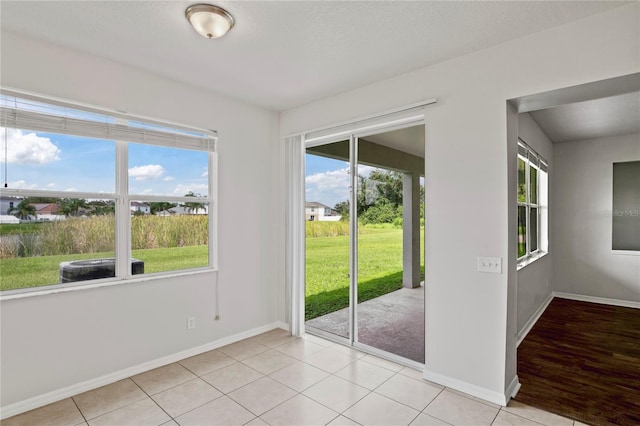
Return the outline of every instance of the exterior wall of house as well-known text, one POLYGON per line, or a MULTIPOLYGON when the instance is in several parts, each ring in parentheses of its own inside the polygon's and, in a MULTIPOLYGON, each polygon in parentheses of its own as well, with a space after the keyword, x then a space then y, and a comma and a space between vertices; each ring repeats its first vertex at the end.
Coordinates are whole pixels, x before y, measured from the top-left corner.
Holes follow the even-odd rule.
POLYGON ((282 303, 278 284, 284 277, 283 247, 279 242, 285 232, 278 208, 264 210, 265 205, 283 205, 273 198, 278 186, 278 114, 270 111, 87 54, 3 31, 1 41, 2 60, 1 71, 3 86, 170 121, 219 131, 218 224, 219 271, 156 279, 134 283, 15 299, 2 298, 0 308, 1 321, 0 346, 3 417, 7 407, 23 407, 55 397, 109 381, 164 357, 275 325, 282 303), (186 317, 196 317, 197 329, 186 331, 186 317), (221 319, 214 322, 216 297, 219 301, 221 319))
POLYGON ((330 207, 322 206, 305 206, 305 221, 339 221, 341 216, 336 213, 330 207))
POLYGON ((0 215, 7 215, 9 211, 12 207, 17 207, 20 201, 9 197, 3 197, 1 198, 0 199, 0 215))
POLYGON ((150 214, 151 209, 150 205, 145 204, 141 203, 135 203, 137 204, 132 204, 131 208, 131 212, 134 213, 137 211, 141 212, 144 214, 150 214))
MULTIPOLYGON (((281 137, 408 105, 425 99, 438 98, 438 104, 426 108, 425 202, 426 232, 426 362, 425 377, 487 399, 504 403, 516 387, 517 286, 515 223, 515 148, 517 131, 508 138, 507 99, 639 72, 640 64, 639 4, 634 3, 396 77, 327 98, 284 112, 281 116, 281 137), (477 272, 477 256, 502 257, 503 274, 477 272)), ((282 171, 279 185, 284 188, 285 176, 282 171)), ((286 169, 285 158, 281 155, 282 170, 286 169)))

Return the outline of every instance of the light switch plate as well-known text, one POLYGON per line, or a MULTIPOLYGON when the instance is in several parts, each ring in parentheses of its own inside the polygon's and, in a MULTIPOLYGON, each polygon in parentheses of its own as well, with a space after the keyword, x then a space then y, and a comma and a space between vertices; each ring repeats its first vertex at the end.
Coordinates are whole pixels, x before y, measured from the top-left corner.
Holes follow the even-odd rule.
POLYGON ((499 257, 477 257, 477 270, 481 272, 495 273, 500 274, 502 273, 502 259, 499 257))

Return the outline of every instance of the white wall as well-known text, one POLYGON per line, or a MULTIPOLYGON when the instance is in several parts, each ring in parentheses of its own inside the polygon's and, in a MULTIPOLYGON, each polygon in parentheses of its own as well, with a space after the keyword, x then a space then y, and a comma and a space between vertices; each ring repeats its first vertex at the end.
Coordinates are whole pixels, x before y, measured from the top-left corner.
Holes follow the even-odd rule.
POLYGON ((554 249, 554 291, 640 303, 640 255, 621 255, 612 253, 612 162, 640 161, 640 134, 629 135, 557 144, 554 148, 555 178, 555 194, 551 208, 555 218, 551 239, 554 249))
POLYGON ((209 273, 15 300, 2 300, 1 305, 1 386, 3 407, 40 395, 272 323, 281 315, 277 280, 283 273, 282 255, 273 247, 285 232, 273 224, 279 221, 278 209, 261 209, 265 205, 274 205, 278 184, 278 114, 99 58, 2 31, 1 84, 5 86, 219 131, 219 280, 221 320, 214 323, 214 273, 209 273), (185 325, 187 316, 196 316, 197 329, 188 332, 185 325))
MULTIPOLYGON (((517 329, 519 334, 551 294, 553 287, 552 274, 553 258, 553 248, 550 248, 549 254, 520 269, 517 274, 517 329)), ((549 200, 551 200, 554 175, 553 154, 553 145, 528 112, 518 115, 518 133, 522 139, 548 162, 549 190, 550 188, 549 200)), ((549 223, 552 224, 554 219, 552 212, 549 212, 549 223)))
POLYGON ((426 68, 318 101, 281 114, 281 136, 307 130, 435 97, 439 99, 439 103, 426 109, 426 303, 426 377, 495 401, 505 401, 507 390, 514 382, 516 371, 516 342, 517 326, 515 316, 515 225, 508 226, 508 216, 515 217, 515 198, 510 198, 508 191, 516 177, 515 167, 508 167, 509 161, 515 162, 515 153, 508 152, 506 100, 521 96, 637 72, 640 67, 640 35, 638 31, 638 4, 633 4, 426 68), (478 255, 502 257, 504 263, 503 274, 480 273, 475 270, 478 255))

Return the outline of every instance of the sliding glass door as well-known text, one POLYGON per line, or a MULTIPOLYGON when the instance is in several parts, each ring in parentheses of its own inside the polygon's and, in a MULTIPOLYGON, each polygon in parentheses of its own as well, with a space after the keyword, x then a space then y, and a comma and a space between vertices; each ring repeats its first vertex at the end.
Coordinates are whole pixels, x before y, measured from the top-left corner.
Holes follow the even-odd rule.
POLYGON ((351 257, 351 248, 349 210, 351 189, 350 178, 350 141, 346 140, 319 146, 307 148, 305 158, 305 222, 306 226, 305 253, 306 264, 305 277, 305 322, 306 326, 336 338, 350 339, 351 335, 350 295, 351 257))
POLYGON ((421 177, 424 169, 424 124, 372 134, 351 134, 349 139, 306 147, 305 205, 306 241, 305 327, 309 331, 386 357, 424 364, 424 295, 421 242, 423 238, 422 201, 424 197, 421 177))

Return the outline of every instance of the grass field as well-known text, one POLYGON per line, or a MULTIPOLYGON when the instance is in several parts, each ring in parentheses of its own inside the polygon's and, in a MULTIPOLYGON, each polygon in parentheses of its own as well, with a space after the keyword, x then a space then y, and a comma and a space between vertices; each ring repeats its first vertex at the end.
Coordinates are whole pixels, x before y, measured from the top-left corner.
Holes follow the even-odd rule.
MULTIPOLYGON (((22 288, 35 287, 59 283, 59 264, 66 261, 114 257, 113 253, 99 253, 52 256, 45 256, 9 259, 0 260, 0 291, 22 288)), ((143 260, 146 273, 160 272, 200 267, 208 265, 208 247, 205 245, 169 248, 132 250, 132 257, 143 260)))
MULTIPOLYGON (((306 263, 305 316, 307 320, 347 307, 349 303, 349 236, 339 236, 337 237, 319 237, 306 239, 306 263)), ((401 288, 402 284, 402 229, 396 229, 390 225, 386 227, 360 227, 358 237, 358 301, 365 301, 401 288)), ((422 278, 424 276, 423 255, 421 257, 422 278)))
POLYGON ((31 222, 33 223, 10 224, 0 224, 0 235, 12 235, 23 234, 36 233, 40 230, 42 223, 40 222, 31 222))
MULTIPOLYGON (((311 319, 347 307, 349 303, 349 235, 341 236, 307 237, 306 242, 306 319, 311 319)), ((402 286, 402 230, 389 226, 360 226, 358 237, 358 301, 368 300, 398 289, 402 286)), ((0 290, 35 287, 59 283, 59 263, 66 261, 113 257, 113 252, 4 259, 0 261, 0 290)), ((208 262, 208 245, 132 250, 132 257, 145 261, 145 273, 178 270, 206 266, 208 262)), ((421 232, 421 243, 425 243, 421 232)), ((424 265, 422 267, 422 277, 424 277, 424 265)))

